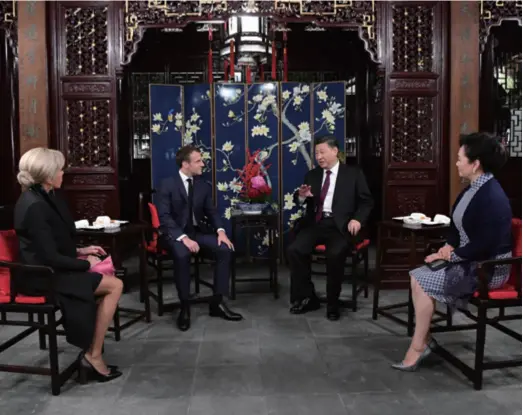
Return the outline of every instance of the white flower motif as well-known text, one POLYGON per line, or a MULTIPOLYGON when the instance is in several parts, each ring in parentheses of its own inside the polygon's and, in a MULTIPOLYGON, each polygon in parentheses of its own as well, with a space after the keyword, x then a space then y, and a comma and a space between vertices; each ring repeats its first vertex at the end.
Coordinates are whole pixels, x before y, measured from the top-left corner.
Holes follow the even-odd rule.
POLYGON ((178 118, 175 122, 175 127, 179 129, 183 126, 183 122, 182 120, 178 120, 178 118))
POLYGON ((332 113, 327 109, 326 109, 322 111, 322 118, 326 120, 326 122, 330 124, 334 124, 335 120, 335 119, 332 113))
POLYGON ((300 143, 311 142, 312 138, 311 133, 309 129, 305 130, 299 130, 299 141, 300 143))
POLYGON ((293 88, 293 95, 295 95, 295 96, 299 95, 301 90, 299 86, 297 86, 293 88))
POLYGON ((211 159, 211 155, 210 152, 206 151, 202 151, 201 154, 202 160, 209 160, 211 159))
POLYGON ((291 93, 289 93, 291 92, 287 90, 282 92, 282 97, 284 101, 290 98, 291 93))
POLYGON ((162 114, 160 113, 157 113, 153 114, 153 121, 161 121, 159 122, 163 121, 162 114))
POLYGON ((229 220, 231 217, 231 211, 232 207, 227 207, 224 212, 224 213, 223 217, 229 220))
POLYGON ((289 143, 289 150, 291 153, 295 153, 298 149, 299 147, 299 143, 296 141, 289 143))
POLYGON ((151 129, 152 129, 153 134, 154 133, 159 133, 161 128, 160 124, 153 124, 151 129))
POLYGON ((261 117, 261 113, 257 113, 254 117, 255 120, 258 121, 259 121, 261 117))
POLYGON ((227 152, 231 152, 233 150, 234 146, 231 141, 226 141, 222 146, 222 151, 227 152))
POLYGON ((258 125, 260 126, 254 126, 252 129, 251 133, 253 137, 258 136, 263 136, 267 137, 269 132, 269 128, 267 126, 263 125, 258 125))
POLYGON ((257 103, 261 102, 263 99, 263 98, 262 94, 258 94, 253 97, 253 101, 257 103))
POLYGON ((193 115, 192 113, 190 120, 193 122, 195 122, 200 118, 199 113, 198 115, 195 111, 195 108, 193 108, 193 115))
POLYGON ((310 89, 308 85, 303 85, 301 90, 303 94, 304 93, 309 93, 310 89))
POLYGON ((316 93, 316 97, 317 96, 319 102, 326 102, 328 98, 328 96, 325 90, 321 90, 316 93))
POLYGON ((234 112, 231 110, 229 110, 228 115, 229 118, 234 118, 235 116, 234 112))
POLYGON ((292 193, 288 193, 284 195, 284 204, 283 209, 286 210, 291 210, 296 206, 293 200, 293 195, 292 193))
POLYGON ((303 102, 303 98, 300 96, 295 96, 293 101, 293 105, 295 106, 299 106, 303 102))
POLYGON ((293 224, 293 222, 294 222, 303 216, 303 211, 299 210, 301 211, 296 212, 292 214, 291 215, 289 219, 289 226, 293 224))
POLYGON ((181 121, 183 117, 182 114, 183 113, 176 113, 175 116, 176 121, 181 121))
POLYGON ((310 127, 309 128, 309 123, 307 122, 302 122, 298 125, 298 129, 301 131, 304 130, 309 131, 310 127))
POLYGON ((223 183, 219 182, 217 185, 217 189, 220 191, 224 192, 228 190, 228 185, 227 183, 223 183))

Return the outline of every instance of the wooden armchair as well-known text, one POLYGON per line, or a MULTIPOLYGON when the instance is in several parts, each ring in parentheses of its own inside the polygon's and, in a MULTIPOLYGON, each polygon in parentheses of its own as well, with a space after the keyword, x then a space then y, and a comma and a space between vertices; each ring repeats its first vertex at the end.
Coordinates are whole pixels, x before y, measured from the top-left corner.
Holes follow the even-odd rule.
POLYGON ((484 356, 485 352, 486 330, 487 325, 496 329, 521 342, 522 335, 500 323, 504 321, 515 320, 521 320, 521 312, 507 315, 505 310, 522 306, 521 282, 522 248, 522 224, 521 219, 512 219, 513 243, 513 257, 508 259, 483 261, 478 264, 478 289, 468 303, 476 307, 477 313, 475 314, 467 310, 460 310, 473 321, 473 324, 467 324, 455 325, 450 322, 445 326, 438 326, 431 328, 432 333, 468 330, 476 330, 475 360, 474 367, 469 366, 445 348, 440 346, 435 350, 439 355, 464 373, 467 378, 472 381, 475 389, 481 390, 483 382, 483 371, 488 370, 522 366, 521 358, 499 361, 485 361, 484 356), (487 271, 498 265, 511 264, 512 266, 510 277, 506 284, 502 287, 497 289, 489 289, 488 284, 487 271), (487 312, 495 308, 499 311, 496 316, 488 317, 487 312))
MULTIPOLYGON (((156 270, 156 277, 148 280, 146 294, 158 304, 158 315, 162 316, 164 312, 173 310, 179 306, 179 302, 175 302, 166 304, 164 300, 164 282, 167 281, 174 285, 175 281, 174 275, 170 277, 164 277, 164 271, 173 270, 173 260, 168 250, 164 245, 159 228, 160 228, 160 222, 158 212, 152 198, 155 193, 154 189, 150 192, 141 192, 139 195, 139 220, 148 226, 149 231, 144 233, 146 240, 143 242, 146 249, 146 258, 147 264, 156 270), (156 283, 156 293, 150 289, 150 283, 156 283)), ((200 285, 206 286, 212 289, 214 285, 205 281, 200 278, 200 264, 204 263, 200 254, 192 255, 193 259, 192 263, 194 272, 192 275, 194 279, 195 292, 190 300, 191 303, 207 302, 211 296, 200 297, 200 285)))
POLYGON ((55 298, 54 281, 54 271, 50 267, 25 265, 15 262, 18 255, 18 241, 14 230, 0 231, 0 326, 8 326, 27 327, 25 330, 0 344, 0 356, 4 352, 38 330, 40 349, 46 350, 46 336, 49 340, 49 354, 50 368, 45 368, 34 366, 23 366, 11 364, 0 364, 0 371, 5 372, 46 375, 51 377, 51 389, 53 395, 59 395, 62 385, 79 369, 77 359, 60 373, 58 359, 57 336, 65 333, 57 329, 63 321, 56 319, 56 312, 60 310, 55 298), (16 276, 18 272, 29 273, 36 273, 48 281, 48 288, 44 296, 35 297, 18 294, 16 286, 16 276))

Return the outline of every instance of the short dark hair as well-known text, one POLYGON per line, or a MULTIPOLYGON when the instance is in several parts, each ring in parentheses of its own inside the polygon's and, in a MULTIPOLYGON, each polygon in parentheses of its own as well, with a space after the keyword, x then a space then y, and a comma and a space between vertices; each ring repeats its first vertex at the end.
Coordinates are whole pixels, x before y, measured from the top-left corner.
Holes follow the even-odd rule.
POLYGON ((472 162, 479 160, 481 167, 485 173, 495 173, 503 167, 507 160, 507 153, 505 147, 495 135, 483 132, 477 132, 461 136, 459 142, 460 147, 464 147, 464 153, 471 163, 472 162))
POLYGON ((322 136, 315 139, 314 144, 314 146, 325 143, 326 144, 330 147, 333 148, 337 148, 339 151, 339 145, 338 141, 336 137, 332 135, 325 135, 327 136, 322 136))
POLYGON ((176 156, 176 162, 179 168, 181 168, 184 161, 186 162, 190 162, 191 160, 190 156, 193 152, 197 152, 200 153, 200 149, 198 147, 191 145, 187 145, 182 147, 177 151, 176 156))

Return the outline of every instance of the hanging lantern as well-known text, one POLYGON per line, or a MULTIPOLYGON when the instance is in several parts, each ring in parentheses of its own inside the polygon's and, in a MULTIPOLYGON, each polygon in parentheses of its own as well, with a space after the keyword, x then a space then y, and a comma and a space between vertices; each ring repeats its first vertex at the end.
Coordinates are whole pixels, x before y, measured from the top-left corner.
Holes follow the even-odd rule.
POLYGON ((232 68, 235 63, 240 67, 250 67, 251 71, 255 71, 259 64, 264 64, 270 61, 270 57, 272 54, 272 49, 268 34, 267 20, 265 17, 253 16, 232 16, 228 20, 225 30, 225 39, 220 54, 221 58, 230 58, 230 67, 232 68), (231 48, 232 43, 235 49, 231 48))

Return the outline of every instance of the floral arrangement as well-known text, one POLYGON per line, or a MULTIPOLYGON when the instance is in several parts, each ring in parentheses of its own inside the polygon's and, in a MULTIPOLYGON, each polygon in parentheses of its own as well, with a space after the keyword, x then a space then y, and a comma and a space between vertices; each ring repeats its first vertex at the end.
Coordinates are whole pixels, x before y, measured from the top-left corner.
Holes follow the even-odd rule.
POLYGON ((267 183, 265 179, 270 165, 265 166, 260 156, 260 149, 251 154, 250 155, 247 149, 248 161, 242 170, 239 170, 239 181, 241 184, 241 188, 239 196, 241 201, 249 203, 265 203, 269 201, 272 193, 272 189, 267 183))

